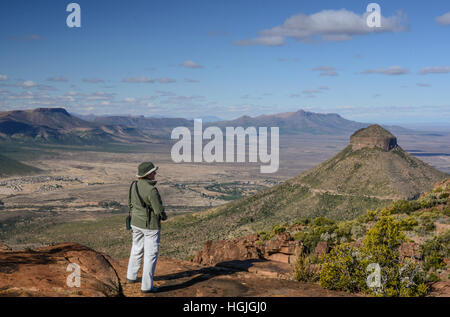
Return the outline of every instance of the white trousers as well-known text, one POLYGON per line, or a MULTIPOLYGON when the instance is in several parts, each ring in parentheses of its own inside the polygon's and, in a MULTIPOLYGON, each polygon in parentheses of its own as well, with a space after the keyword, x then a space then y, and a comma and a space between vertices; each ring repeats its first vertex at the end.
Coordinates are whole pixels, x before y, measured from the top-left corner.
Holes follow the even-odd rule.
POLYGON ((158 257, 160 241, 160 230, 153 230, 143 229, 133 226, 132 227, 132 246, 128 266, 127 275, 127 279, 132 280, 136 280, 143 257, 144 261, 142 279, 141 290, 146 291, 152 289, 154 274, 158 257))

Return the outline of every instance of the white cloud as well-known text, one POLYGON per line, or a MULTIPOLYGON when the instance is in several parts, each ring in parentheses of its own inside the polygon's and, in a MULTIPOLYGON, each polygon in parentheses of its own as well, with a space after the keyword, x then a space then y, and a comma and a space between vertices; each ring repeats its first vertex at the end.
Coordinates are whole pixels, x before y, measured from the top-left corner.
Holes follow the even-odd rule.
POLYGON ((450 25, 450 12, 448 12, 443 15, 436 18, 436 22, 441 25, 450 25))
POLYGON ((344 41, 351 40, 354 36, 385 32, 399 32, 407 30, 407 16, 400 12, 393 16, 381 18, 381 28, 372 28, 368 26, 366 20, 368 13, 361 14, 361 15, 345 9, 340 10, 325 10, 309 15, 301 13, 292 16, 285 20, 283 24, 259 32, 259 36, 253 39, 247 39, 235 42, 236 45, 253 45, 276 46, 281 46, 285 44, 287 38, 291 38, 297 41, 307 41, 317 37, 324 41, 344 41))
POLYGON ((93 77, 95 78, 86 78, 82 79, 83 82, 88 83, 103 83, 104 81, 104 80, 97 78, 93 77))
POLYGON ((404 75, 409 73, 409 69, 404 68, 399 66, 392 66, 388 68, 384 68, 382 67, 377 69, 371 70, 366 70, 361 74, 375 74, 394 75, 404 75))
POLYGON ((202 68, 204 67, 200 65, 191 60, 185 60, 184 62, 179 65, 187 68, 202 68))
POLYGON ((328 72, 323 72, 319 75, 322 76, 338 76, 339 74, 337 72, 333 71, 326 71, 328 72))
POLYGON ((6 75, 0 74, 0 81, 7 81, 8 80, 8 76, 6 75))
POLYGON ((25 81, 20 85, 24 88, 28 88, 37 86, 37 83, 33 81, 27 80, 29 81, 25 81))
POLYGON ((431 74, 439 74, 450 73, 450 67, 448 66, 438 66, 434 67, 426 67, 421 69, 419 73, 422 75, 431 74))
POLYGON ((144 77, 146 76, 142 76, 140 77, 131 77, 125 78, 124 77, 123 82, 128 83, 154 83, 154 80, 150 78, 144 77))
POLYGON ((85 96, 85 100, 90 101, 94 101, 106 100, 106 101, 114 99, 114 98, 113 94, 110 93, 106 93, 102 91, 98 91, 98 92, 91 93, 85 96))
POLYGON ((128 97, 124 99, 125 102, 130 103, 135 103, 136 102, 136 98, 128 97))
POLYGON ((336 72, 334 67, 328 66, 321 66, 311 69, 314 71, 321 71, 320 76, 336 76, 340 75, 336 72))

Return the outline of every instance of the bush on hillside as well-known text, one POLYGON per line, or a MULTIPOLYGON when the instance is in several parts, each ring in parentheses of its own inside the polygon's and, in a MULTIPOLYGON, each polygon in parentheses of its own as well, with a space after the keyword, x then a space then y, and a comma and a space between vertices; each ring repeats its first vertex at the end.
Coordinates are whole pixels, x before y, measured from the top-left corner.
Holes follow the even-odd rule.
POLYGON ((311 255, 306 255, 303 253, 298 256, 294 269, 294 279, 297 281, 310 282, 314 282, 318 280, 319 276, 318 269, 317 271, 317 266, 315 266, 316 261, 315 256, 311 255))
POLYGON ((337 246, 328 254, 322 258, 322 270, 320 274, 320 284, 325 288, 355 292, 361 291, 378 296, 424 296, 427 292, 427 287, 424 282, 425 278, 423 270, 419 266, 409 259, 400 259, 398 248, 405 239, 404 235, 401 230, 401 223, 388 215, 382 215, 371 229, 369 229, 363 243, 363 248, 357 249, 346 243, 337 246))
POLYGON ((425 271, 441 269, 447 267, 443 259, 449 257, 450 233, 450 229, 439 237, 435 237, 426 241, 421 247, 422 255, 423 253, 424 267, 425 271))

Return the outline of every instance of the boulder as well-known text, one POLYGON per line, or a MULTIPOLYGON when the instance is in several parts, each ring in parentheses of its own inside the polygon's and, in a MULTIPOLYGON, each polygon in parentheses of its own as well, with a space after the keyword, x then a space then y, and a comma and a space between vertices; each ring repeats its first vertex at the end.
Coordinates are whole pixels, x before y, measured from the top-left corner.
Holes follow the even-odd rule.
POLYGON ((10 251, 11 249, 10 247, 5 244, 1 242, 0 243, 0 252, 3 251, 10 251))
POLYGON ((87 247, 74 243, 65 243, 34 250, 26 251, 0 251, 0 296, 89 296, 121 296, 121 285, 117 273, 106 256, 87 247), (79 267, 79 286, 75 276, 79 267))
POLYGON ((329 246, 327 242, 325 241, 320 241, 317 245, 314 251, 314 254, 319 257, 320 256, 322 256, 328 253, 329 251, 329 246))
POLYGON ((404 242, 399 246, 399 251, 400 257, 404 258, 406 257, 416 259, 420 259, 421 257, 420 247, 419 244, 412 242, 404 242))
POLYGON ((294 264, 299 256, 303 251, 303 244, 299 241, 292 241, 289 232, 284 232, 274 236, 271 240, 264 242, 259 239, 259 235, 255 233, 241 238, 230 241, 226 240, 212 241, 207 241, 201 251, 197 252, 191 262, 206 265, 215 265, 221 263, 232 261, 241 261, 261 259, 290 264, 294 264))
POLYGON ((291 242, 291 237, 289 233, 287 232, 283 232, 273 237, 272 239, 265 243, 264 253, 269 256, 274 253, 282 252, 282 248, 289 245, 290 240, 291 242))
POLYGON ((236 240, 230 241, 224 240, 214 241, 208 241, 204 244, 204 248, 196 254, 191 261, 195 263, 206 265, 214 265, 221 262, 225 262, 235 260, 261 259, 261 254, 255 244, 245 239, 241 240, 236 240))

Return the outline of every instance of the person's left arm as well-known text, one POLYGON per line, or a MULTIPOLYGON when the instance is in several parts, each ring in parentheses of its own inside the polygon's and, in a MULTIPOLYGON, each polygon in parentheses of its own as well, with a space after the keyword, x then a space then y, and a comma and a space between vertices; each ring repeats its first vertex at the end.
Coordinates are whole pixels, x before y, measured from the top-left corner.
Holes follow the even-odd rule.
POLYGON ((152 208, 156 215, 161 217, 162 220, 166 220, 167 216, 165 212, 165 209, 163 205, 161 197, 157 188, 153 187, 150 192, 149 196, 152 208))

